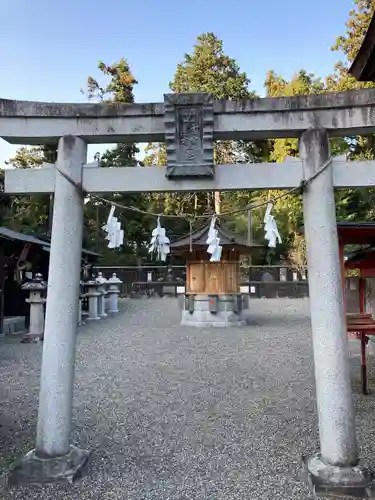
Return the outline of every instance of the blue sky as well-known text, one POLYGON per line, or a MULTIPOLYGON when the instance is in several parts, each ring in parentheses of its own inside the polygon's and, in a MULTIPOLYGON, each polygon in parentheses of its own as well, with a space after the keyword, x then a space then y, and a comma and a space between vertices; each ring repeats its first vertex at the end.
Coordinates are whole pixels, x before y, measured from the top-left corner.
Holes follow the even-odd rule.
MULTIPOLYGON (((141 102, 161 102, 176 69, 184 54, 191 51, 197 36, 204 31, 212 31, 224 41, 224 49, 229 56, 236 58, 241 68, 252 80, 251 87, 262 94, 265 75, 270 68, 287 78, 302 68, 321 76, 329 75, 339 55, 329 50, 337 35, 344 33, 348 13, 354 4, 354 0, 318 0, 304 2, 300 0, 233 0, 229 2, 217 0, 191 0, 187 2, 144 0, 113 0, 107 3, 94 0, 67 0, 61 1, 33 0, 0 0, 2 24, 0 32, 0 53, 1 59, 0 98, 63 102, 83 102, 85 98, 80 91, 84 86, 88 75, 99 76, 97 69, 98 59, 110 64, 123 56, 128 59, 132 70, 139 83, 135 88, 136 101, 141 102)), ((0 139, 0 166, 17 148, 8 145, 0 139)), ((98 149, 97 145, 89 148, 89 161, 98 149)))

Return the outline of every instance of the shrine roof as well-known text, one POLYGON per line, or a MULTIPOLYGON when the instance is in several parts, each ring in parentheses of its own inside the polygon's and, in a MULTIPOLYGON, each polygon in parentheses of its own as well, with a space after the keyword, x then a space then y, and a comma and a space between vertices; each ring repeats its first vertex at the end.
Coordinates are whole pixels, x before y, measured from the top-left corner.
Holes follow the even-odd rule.
MULTIPOLYGON (((18 241, 32 244, 37 245, 42 247, 42 249, 48 252, 50 251, 50 239, 46 236, 36 236, 15 231, 11 229, 4 227, 0 227, 0 239, 4 239, 14 241, 18 241)), ((100 257, 101 255, 95 252, 88 250, 82 249, 82 254, 96 257, 100 257)))
POLYGON ((37 245, 41 246, 45 246, 46 242, 41 239, 34 237, 34 236, 18 232, 5 227, 0 227, 0 238, 6 239, 9 240, 14 240, 37 245))
POLYGON ((347 244, 368 244, 375 243, 375 222, 362 222, 342 221, 338 221, 337 226, 338 236, 341 243, 347 244))
MULTIPOLYGON (((41 240, 43 240, 43 243, 46 248, 45 249, 46 251, 50 251, 50 247, 51 241, 49 237, 45 235, 40 235, 37 237, 41 240)), ((83 248, 82 249, 82 254, 95 257, 101 257, 102 255, 93 251, 87 250, 83 248)))
MULTIPOLYGON (((265 245, 253 241, 249 244, 246 238, 239 236, 224 225, 217 222, 215 227, 218 231, 218 236, 220 239, 220 246, 243 247, 247 249, 254 248, 263 248, 265 245)), ((209 224, 205 224, 193 232, 173 241, 170 246, 171 250, 183 250, 190 247, 190 240, 193 247, 206 247, 207 243, 206 242, 210 225, 209 224)))
POLYGON ((359 50, 349 70, 349 72, 356 80, 366 82, 371 82, 375 81, 375 13, 374 13, 359 50))
POLYGON ((352 252, 347 255, 347 259, 345 262, 345 267, 348 269, 358 269, 375 268, 375 247, 370 247, 352 252))

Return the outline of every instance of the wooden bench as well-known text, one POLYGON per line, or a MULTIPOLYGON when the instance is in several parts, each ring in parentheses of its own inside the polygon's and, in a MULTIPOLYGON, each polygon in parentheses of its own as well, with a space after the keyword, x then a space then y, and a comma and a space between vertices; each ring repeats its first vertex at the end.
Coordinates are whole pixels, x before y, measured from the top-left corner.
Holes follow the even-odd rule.
POLYGON ((362 393, 366 395, 368 394, 368 381, 367 372, 366 349, 370 335, 375 335, 375 321, 369 313, 355 313, 346 315, 347 325, 347 332, 356 335, 356 337, 360 339, 361 343, 361 379, 362 393))

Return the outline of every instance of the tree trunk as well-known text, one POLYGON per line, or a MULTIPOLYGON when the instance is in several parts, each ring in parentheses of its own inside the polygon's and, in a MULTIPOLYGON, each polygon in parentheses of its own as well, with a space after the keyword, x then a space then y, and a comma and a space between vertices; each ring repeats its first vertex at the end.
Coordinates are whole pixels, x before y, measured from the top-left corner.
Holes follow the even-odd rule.
POLYGON ((215 214, 220 214, 221 210, 221 196, 220 192, 215 192, 214 196, 214 200, 215 214))
POLYGON ((248 215, 247 224, 247 237, 248 245, 250 246, 252 242, 252 215, 251 210, 248 210, 247 215, 248 215))

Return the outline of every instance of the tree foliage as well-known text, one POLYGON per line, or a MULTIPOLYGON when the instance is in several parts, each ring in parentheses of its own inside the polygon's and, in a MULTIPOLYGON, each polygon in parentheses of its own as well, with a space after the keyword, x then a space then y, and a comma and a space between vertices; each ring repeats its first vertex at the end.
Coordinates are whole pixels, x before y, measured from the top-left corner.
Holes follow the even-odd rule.
POLYGON ((224 53, 223 41, 218 39, 214 33, 203 33, 197 37, 197 41, 192 54, 185 53, 183 62, 179 63, 173 80, 169 83, 170 89, 174 92, 209 92, 217 99, 230 99, 237 100, 255 97, 255 93, 248 90, 250 81, 245 72, 241 72, 237 62, 224 53))
MULTIPOLYGON (((374 87, 374 82, 357 82, 347 71, 356 57, 370 22, 375 9, 375 2, 371 0, 354 0, 354 8, 350 11, 344 34, 339 36, 331 49, 340 54, 340 59, 335 66, 333 74, 327 77, 326 85, 328 91, 346 91, 374 87)), ((339 190, 336 194, 337 215, 339 219, 353 220, 357 221, 366 220, 373 220, 374 216, 375 189, 346 189, 339 190)), ((346 151, 349 159, 368 160, 375 160, 375 135, 348 137, 345 140, 347 146, 346 151)))
MULTIPOLYGON (((47 195, 32 195, 30 196, 15 196, 9 197, 8 209, 3 216, 3 224, 17 231, 22 231, 34 233, 47 233, 49 224, 50 197, 47 195)), ((7 163, 8 167, 24 169, 29 168, 37 168, 41 166, 42 162, 49 159, 51 152, 51 148, 35 147, 21 147, 7 163)))
MULTIPOLYGON (((249 88, 250 80, 245 72, 242 72, 236 60, 225 53, 222 39, 218 39, 214 33, 204 33, 198 36, 191 54, 187 53, 178 65, 173 79, 169 85, 172 92, 208 92, 216 99, 227 99, 232 100, 257 98, 256 94, 249 88)), ((185 194, 164 195, 164 208, 175 213, 183 212, 198 215, 222 212, 241 206, 246 206, 252 195, 248 193, 235 194, 211 193, 191 193, 185 194)), ((214 160, 216 164, 230 164, 238 162, 260 162, 266 156, 265 152, 268 146, 268 141, 249 142, 217 141, 214 146, 214 160)), ((166 161, 165 148, 164 144, 150 144, 146 150, 146 164, 165 165, 166 161)), ((230 225, 242 232, 246 232, 247 222, 243 224, 241 218, 229 220, 230 225)), ((180 221, 181 231, 187 222, 180 221)))
MULTIPOLYGON (((117 209, 116 214, 124 230, 124 246, 116 251, 109 250, 101 227, 108 216, 109 206, 97 200, 93 199, 85 205, 85 244, 90 247, 95 246, 95 249, 103 255, 102 261, 106 263, 112 263, 115 259, 118 264, 135 264, 140 257, 145 256, 146 251, 145 244, 150 237, 150 232, 152 224, 152 218, 145 216, 140 213, 117 209)), ((98 65, 99 70, 106 80, 103 85, 95 78, 89 75, 87 83, 87 94, 89 99, 104 102, 130 104, 134 102, 134 87, 137 83, 125 58, 121 59, 109 66, 100 61, 98 65)), ((140 152, 135 144, 117 144, 114 148, 108 149, 103 155, 97 155, 97 159, 101 167, 121 167, 136 168, 138 163, 135 155, 140 152)), ((122 193, 114 193, 106 198, 124 206, 133 206, 146 212, 149 206, 149 199, 147 195, 134 195, 122 193)))
POLYGON ((354 8, 350 10, 349 15, 344 34, 337 37, 335 44, 330 49, 342 54, 342 58, 336 63, 333 74, 327 77, 327 86, 328 90, 341 91, 345 91, 374 86, 373 82, 357 82, 354 77, 348 74, 348 70, 351 64, 354 60, 358 52, 373 15, 375 8, 375 4, 373 0, 354 0, 354 8))
MULTIPOLYGON (((213 32, 200 34, 191 52, 184 55, 169 85, 171 92, 210 92, 215 99, 258 99, 256 93, 250 89, 250 78, 240 67, 237 61, 225 52, 223 42, 213 32)), ((374 0, 355 0, 343 33, 338 38, 331 49, 339 54, 337 63, 330 74, 324 80, 303 69, 297 72, 289 79, 272 71, 268 72, 265 81, 266 94, 270 97, 319 94, 329 91, 343 91, 375 86, 371 83, 358 82, 347 72, 356 55, 375 9, 374 0)), ((123 205, 136 207, 141 211, 175 214, 187 213, 193 217, 219 210, 223 212, 243 209, 251 203, 264 203, 280 195, 278 191, 241 191, 234 193, 171 193, 159 194, 143 193, 136 196, 116 192, 108 198, 123 205)), ((135 212, 117 211, 125 232, 125 247, 115 252, 107 250, 101 227, 107 217, 109 206, 91 198, 85 205, 85 246, 103 254, 106 263, 130 264, 147 257, 145 245, 155 224, 155 217, 135 212)), ((305 244, 301 229, 303 222, 301 195, 293 194, 276 201, 274 211, 284 243, 267 254, 267 261, 274 262, 285 259, 297 269, 302 270, 305 263, 305 244)), ((263 141, 219 141, 214 144, 214 158, 216 164, 275 162, 282 168, 286 156, 298 156, 298 139, 278 139, 263 141)), ((98 62, 99 78, 89 76, 85 92, 88 99, 93 101, 132 104, 134 100, 134 88, 137 82, 126 59, 122 59, 110 65, 98 62)), ((0 204, 1 223, 13 228, 30 232, 47 232, 48 226, 50 201, 48 196, 18 197, 3 197, 0 204)), ((337 218, 349 220, 374 220, 375 189, 346 189, 336 192, 337 218)), ((375 159, 375 140, 374 135, 331 139, 332 155, 346 154, 349 159, 375 159)), ((97 157, 100 166, 137 168, 139 151, 135 144, 118 144, 97 157)), ((20 148, 8 164, 16 168, 38 168, 42 161, 55 162, 56 148, 20 148)), ((166 164, 165 144, 149 144, 145 151, 144 166, 161 166, 166 164)), ((189 221, 182 219, 164 219, 163 224, 171 237, 183 235, 189 228, 189 221)), ((239 213, 224 220, 238 233, 247 234, 247 213, 239 213)), ((261 240, 263 234, 263 209, 253 212, 254 237, 261 240)))

